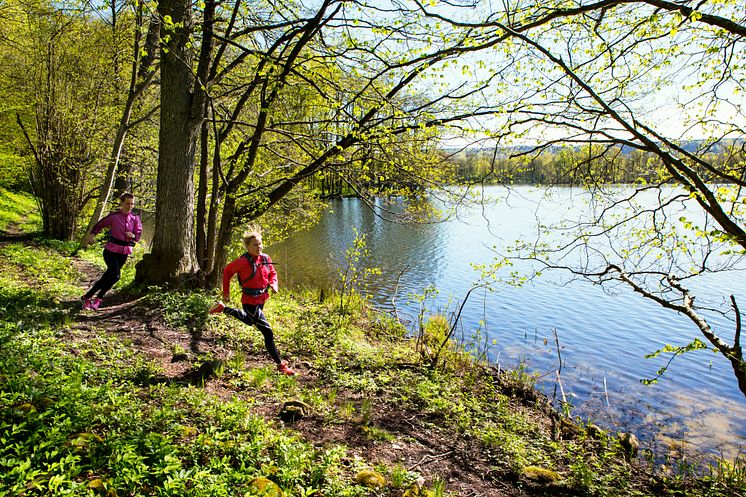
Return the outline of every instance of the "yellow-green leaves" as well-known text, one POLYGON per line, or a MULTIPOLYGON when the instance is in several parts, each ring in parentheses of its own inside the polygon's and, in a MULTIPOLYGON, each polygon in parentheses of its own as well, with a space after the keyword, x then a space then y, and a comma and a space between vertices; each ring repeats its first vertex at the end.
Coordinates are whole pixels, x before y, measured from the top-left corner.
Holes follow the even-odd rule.
MULTIPOLYGON (((685 353, 708 348, 707 345, 698 338, 696 338, 691 342, 683 346, 678 346, 667 344, 662 348, 655 351, 644 356, 646 359, 655 358, 664 353, 668 353, 672 354, 667 363, 658 369, 655 377, 640 380, 641 384, 649 385, 657 383, 659 378, 664 374, 671 363, 675 358, 685 353)), ((717 349, 712 350, 717 354, 717 349)))

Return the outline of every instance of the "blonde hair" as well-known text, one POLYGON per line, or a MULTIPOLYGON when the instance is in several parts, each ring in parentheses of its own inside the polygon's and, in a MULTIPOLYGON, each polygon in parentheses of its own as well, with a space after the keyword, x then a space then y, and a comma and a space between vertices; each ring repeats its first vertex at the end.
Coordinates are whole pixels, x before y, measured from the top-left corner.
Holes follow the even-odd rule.
POLYGON ((249 225, 247 231, 243 232, 242 240, 244 247, 248 249, 248 246, 254 239, 259 238, 261 239, 262 235, 261 229, 257 226, 249 225))

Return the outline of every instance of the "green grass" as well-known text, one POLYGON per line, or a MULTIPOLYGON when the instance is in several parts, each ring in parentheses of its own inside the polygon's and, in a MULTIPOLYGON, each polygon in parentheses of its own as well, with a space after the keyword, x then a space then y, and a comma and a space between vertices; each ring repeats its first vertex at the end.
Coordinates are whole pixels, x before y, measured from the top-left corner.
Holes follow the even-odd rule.
MULTIPOLYGON (((253 479, 263 475, 294 495, 320 495, 361 496, 369 493, 349 476, 354 463, 341 446, 316 447, 272 420, 255 415, 252 400, 242 396, 218 397, 197 386, 148 382, 162 373, 157 365, 102 329, 78 338, 74 323, 76 308, 63 302, 80 294, 80 275, 69 263, 73 245, 37 240, 32 245, 8 244, 0 248, 0 438, 0 495, 155 495, 192 496, 248 494, 253 479)), ((166 321, 177 327, 204 326, 210 296, 200 293, 151 292, 161 297, 149 302, 165 311, 166 321)), ((240 372, 245 376, 260 371, 275 394, 300 392, 296 380, 278 375, 269 367, 240 372)))
POLYGON ((51 248, 43 246, 33 247, 18 243, 14 243, 0 247, 0 256, 7 259, 20 268, 21 273, 17 279, 28 284, 43 287, 48 294, 56 297, 71 296, 78 293, 79 287, 77 283, 82 276, 70 263, 70 258, 51 248))
POLYGON ((0 232, 6 231, 11 227, 23 232, 37 232, 41 230, 41 219, 38 213, 36 202, 32 196, 24 193, 15 193, 0 187, 0 232))
MULTIPOLYGON (((243 398, 219 398, 196 386, 149 384, 141 380, 156 376, 160 372, 155 364, 130 349, 115 336, 101 332, 84 340, 76 340, 74 330, 49 316, 49 308, 56 306, 43 291, 21 285, 14 287, 4 286, 0 298, 5 311, 0 326, 0 369, 2 376, 0 395, 0 495, 92 495, 99 492, 110 495, 244 495, 254 477, 265 476, 287 490, 312 488, 330 495, 364 496, 365 489, 349 481, 341 463, 346 456, 343 447, 316 448, 296 435, 252 413, 252 403, 243 398)), ((25 252, 13 246, 12 253, 31 268, 37 259, 34 247, 25 252)), ((69 275, 66 268, 50 263, 47 282, 69 275)), ((292 379, 275 376, 273 381, 294 383, 292 379)))
POLYGON ((167 291, 157 287, 152 287, 147 290, 145 298, 147 303, 162 310, 165 321, 172 327, 189 331, 200 331, 205 328, 208 314, 204 311, 209 308, 214 301, 207 295, 201 292, 167 291))
POLYGON ((117 343, 116 338, 103 335, 82 347, 80 343, 75 344, 75 353, 59 339, 59 333, 49 329, 20 332, 13 326, 4 326, 0 331, 4 354, 0 364, 4 373, 3 389, 0 395, 1 431, 4 443, 0 456, 0 495, 88 495, 93 482, 122 495, 149 495, 157 488, 157 495, 243 495, 254 478, 264 475, 286 489, 311 487, 337 495, 364 495, 364 490, 333 476, 345 454, 342 448, 317 449, 290 431, 279 429, 270 422, 253 414, 252 405, 239 398, 220 399, 197 387, 166 385, 141 386, 135 380, 143 376, 141 370, 156 368, 117 343))

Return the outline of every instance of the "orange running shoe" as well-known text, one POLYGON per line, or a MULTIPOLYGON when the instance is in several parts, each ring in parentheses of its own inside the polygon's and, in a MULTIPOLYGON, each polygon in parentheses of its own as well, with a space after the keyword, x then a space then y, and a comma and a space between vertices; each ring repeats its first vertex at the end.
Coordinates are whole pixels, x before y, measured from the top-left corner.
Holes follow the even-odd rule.
POLYGON ((284 361, 277 365, 277 370, 282 373, 286 375, 291 376, 295 375, 295 372, 288 366, 286 362, 284 362, 284 361))
POLYGON ((225 306, 223 303, 219 302, 213 306, 209 311, 210 314, 216 314, 220 313, 224 310, 225 306))

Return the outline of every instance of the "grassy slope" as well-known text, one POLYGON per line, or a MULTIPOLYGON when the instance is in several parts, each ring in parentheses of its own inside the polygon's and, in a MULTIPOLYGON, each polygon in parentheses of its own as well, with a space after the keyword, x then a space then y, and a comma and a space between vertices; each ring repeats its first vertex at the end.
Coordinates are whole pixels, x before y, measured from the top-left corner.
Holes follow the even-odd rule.
MULTIPOLYGON (((0 248, 0 495, 253 495, 258 476, 274 481, 289 496, 417 495, 414 481, 423 484, 421 495, 739 495, 744 485, 744 467, 723 465, 720 472, 695 479, 688 474, 666 475, 648 465, 626 463, 615 437, 602 435, 594 440, 584 428, 571 425, 563 430, 518 372, 499 375, 452 348, 440 368, 429 367, 399 325, 359 308, 353 315, 342 316, 335 312, 336 299, 320 302, 316 294, 278 294, 266 305, 282 352, 302 374, 292 379, 276 374, 263 353, 259 334, 229 318, 206 316, 211 296, 201 293, 168 293, 149 288, 138 298, 125 295, 106 312, 80 313, 77 299, 90 279, 83 271, 99 249, 82 254, 83 261, 70 265, 71 246, 37 240, 30 243, 8 242, 0 248), (285 423, 276 417, 283 401, 298 399, 307 405, 304 419, 285 423), (374 469, 387 479, 384 489, 371 488, 357 481, 361 470, 374 469), (547 484, 525 469, 533 465, 556 471, 561 481, 547 484)), ((31 205, 27 200, 4 204, 2 211, 16 209, 6 230, 25 222, 24 231, 35 227, 23 211, 31 205)))
POLYGON ((16 193, 0 188, 0 232, 6 233, 10 229, 14 229, 20 232, 38 231, 40 228, 41 219, 35 211, 36 207, 36 203, 33 198, 27 195, 16 193))

